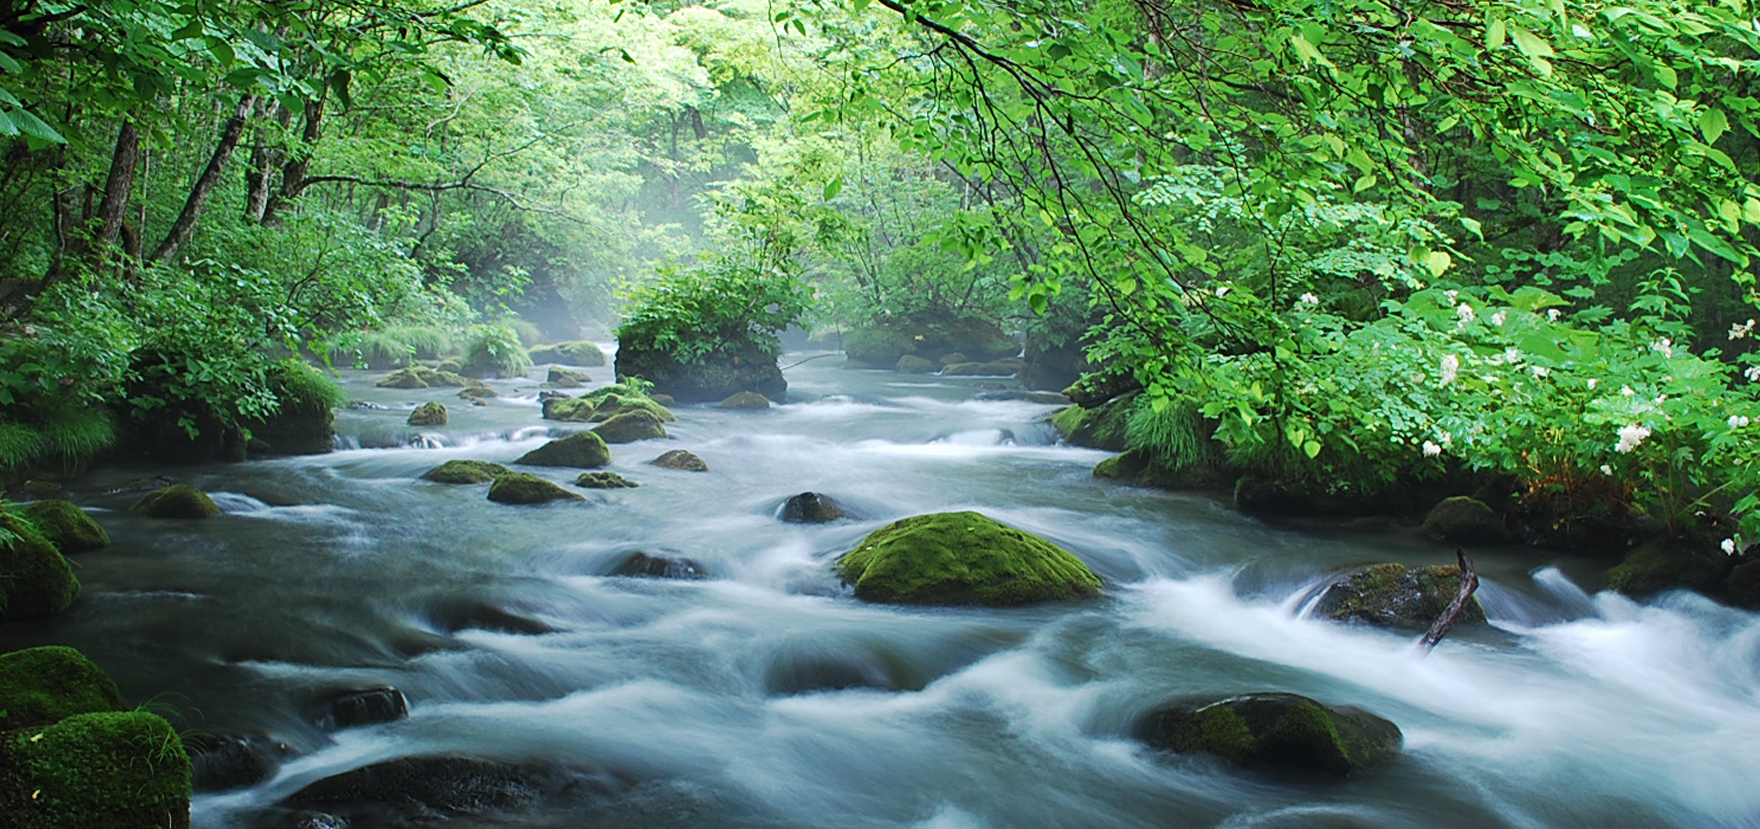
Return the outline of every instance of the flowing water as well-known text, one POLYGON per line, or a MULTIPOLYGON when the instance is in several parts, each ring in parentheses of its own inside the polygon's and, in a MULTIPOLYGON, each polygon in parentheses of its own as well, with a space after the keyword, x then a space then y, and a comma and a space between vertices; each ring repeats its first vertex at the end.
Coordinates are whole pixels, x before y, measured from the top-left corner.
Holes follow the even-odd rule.
MULTIPOLYGON (((253 827, 278 800, 325 776, 394 757, 444 755, 566 765, 580 784, 525 809, 455 819, 448 826, 621 827, 1597 827, 1760 826, 1760 618, 1682 594, 1640 604, 1592 589, 1594 567, 1519 547, 1479 554, 1491 628, 1459 629, 1426 659, 1407 636, 1299 617, 1325 579, 1367 562, 1447 563, 1452 553, 1402 525, 1272 524, 1241 515, 1213 497, 1122 487, 1089 476, 1102 453, 1057 445, 1043 405, 973 400, 978 380, 842 371, 823 358, 789 369, 793 403, 758 413, 680 405, 671 440, 613 446, 613 467, 641 488, 588 492, 589 503, 516 508, 485 501, 485 487, 436 485, 417 476, 448 458, 509 461, 567 427, 540 420, 534 381, 496 381, 502 396, 474 409, 442 391, 379 391, 366 374, 347 378, 350 394, 391 408, 338 413, 345 448, 332 454, 174 471, 217 496, 226 514, 207 522, 148 521, 122 511, 134 496, 98 492, 154 470, 102 470, 79 497, 116 541, 76 562, 86 589, 71 613, 45 623, 0 628, 0 650, 50 642, 77 645, 118 678, 126 695, 198 732, 274 735, 291 753, 272 779, 248 789, 196 796, 196 827, 253 827), (902 516, 969 508, 1047 537, 1082 557, 1109 585, 1103 599, 1005 610, 900 608, 859 603, 831 575, 830 562, 871 530, 902 516), (1405 752, 1393 765, 1341 782, 1242 774, 1203 758, 1158 755, 1130 739, 1134 721, 1169 699, 1286 690, 1378 712, 1404 729, 1405 752), (334 689, 396 685, 411 701, 408 719, 328 734, 313 726, 311 701, 334 689), (607 575, 632 551, 694 559, 711 577, 679 581, 607 575), (861 518, 818 526, 778 521, 782 500, 808 489, 836 497, 861 518), (448 403, 453 424, 425 431, 403 426, 409 409, 428 398, 448 403), (697 452, 712 471, 686 474, 645 465, 671 447, 697 452)), ((541 468, 537 473, 567 485, 574 472, 541 468)))

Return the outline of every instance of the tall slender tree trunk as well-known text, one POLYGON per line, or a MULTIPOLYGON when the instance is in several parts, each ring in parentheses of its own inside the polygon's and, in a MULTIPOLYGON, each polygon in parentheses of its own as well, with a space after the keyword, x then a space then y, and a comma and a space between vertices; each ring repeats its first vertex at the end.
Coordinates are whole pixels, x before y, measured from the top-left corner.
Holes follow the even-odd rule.
POLYGON ((224 123, 219 141, 206 166, 191 188, 182 210, 164 239, 154 250, 148 259, 155 262, 167 260, 193 237, 195 226, 212 192, 221 180, 228 162, 258 101, 258 95, 248 94, 241 97, 233 115, 224 123))
POLYGON ((291 122, 291 111, 278 101, 271 101, 267 113, 275 124, 278 134, 271 141, 259 140, 252 149, 249 171, 247 175, 247 191, 245 207, 246 219, 261 224, 267 211, 271 195, 272 169, 283 162, 286 152, 279 143, 279 133, 284 133, 291 122))
POLYGON ((120 237, 141 156, 141 135, 132 121, 124 121, 119 129, 102 199, 98 208, 99 230, 94 242, 94 253, 101 256, 117 243, 120 237))
POLYGON ((322 135, 326 108, 325 98, 319 97, 305 101, 301 138, 297 146, 289 153, 283 166, 281 186, 277 192, 267 200, 261 220, 264 224, 273 226, 279 213, 306 188, 309 174, 311 158, 322 135))

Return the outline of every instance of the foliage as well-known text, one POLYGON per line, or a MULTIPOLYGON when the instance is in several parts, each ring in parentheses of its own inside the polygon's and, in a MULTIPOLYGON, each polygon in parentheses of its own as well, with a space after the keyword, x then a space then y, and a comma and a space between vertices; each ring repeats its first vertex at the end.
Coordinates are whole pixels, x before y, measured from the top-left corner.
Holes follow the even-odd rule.
POLYGON ((533 364, 515 330, 510 326, 498 324, 480 324, 471 326, 464 334, 464 362, 466 370, 485 376, 504 377, 521 377, 532 368, 533 364))
POLYGON ((783 268, 742 265, 722 256, 713 256, 694 267, 665 267, 628 297, 625 321, 616 331, 621 346, 668 353, 684 364, 699 362, 712 355, 739 352, 750 346, 771 357, 781 352, 779 333, 797 322, 808 306, 811 292, 783 268))

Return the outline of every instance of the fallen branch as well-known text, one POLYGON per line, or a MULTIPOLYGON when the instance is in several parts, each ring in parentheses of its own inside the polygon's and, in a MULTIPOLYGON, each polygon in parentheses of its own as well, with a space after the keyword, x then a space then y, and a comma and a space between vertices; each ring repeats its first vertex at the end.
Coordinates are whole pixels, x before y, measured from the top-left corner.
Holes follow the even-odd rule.
POLYGON ((1460 614, 1465 610, 1479 584, 1479 580, 1471 562, 1460 548, 1457 548, 1457 559, 1459 563, 1461 574, 1460 588, 1449 606, 1424 635, 1419 642, 1419 649, 1427 655, 1452 628, 1460 614))

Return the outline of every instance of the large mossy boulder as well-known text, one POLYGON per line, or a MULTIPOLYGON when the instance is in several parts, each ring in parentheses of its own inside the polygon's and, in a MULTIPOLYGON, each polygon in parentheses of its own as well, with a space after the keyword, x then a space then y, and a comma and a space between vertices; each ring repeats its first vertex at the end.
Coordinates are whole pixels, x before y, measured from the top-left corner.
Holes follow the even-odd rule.
POLYGON ((37 528, 19 515, 0 506, 0 577, 0 622, 47 617, 65 610, 80 590, 80 584, 67 560, 37 528))
POLYGON ((572 341, 535 346, 529 350, 529 356, 535 364, 558 363, 570 366, 591 367, 606 366, 607 358, 603 350, 596 344, 589 341, 572 341))
POLYGON ((966 511, 918 516, 899 520, 870 534, 836 562, 837 575, 854 587, 856 597, 873 602, 921 605, 970 605, 1006 606, 1037 602, 1098 596, 1102 585, 1098 577, 1073 555, 1043 538, 1002 524, 977 513, 966 511))
POLYGON ((430 481, 449 484, 474 484, 487 483, 502 475, 510 474, 511 470, 500 464, 485 461, 465 459, 453 459, 425 472, 421 477, 430 481))
POLYGON ((1178 702, 1154 710, 1138 724, 1138 738, 1152 747, 1182 754, 1209 754, 1241 768, 1301 771, 1339 777, 1354 775, 1398 756, 1404 738, 1396 724, 1356 708, 1326 706, 1310 698, 1288 693, 1254 693, 1211 702, 1178 702))
POLYGON ((111 542, 106 532, 83 510, 71 502, 63 499, 52 499, 27 503, 19 507, 19 511, 64 555, 83 552, 108 546, 111 542))
POLYGON ((449 421, 448 412, 444 405, 436 401, 431 401, 421 405, 411 413, 407 420, 408 425, 418 427, 434 427, 445 426, 449 421))
POLYGON ((455 372, 436 369, 421 365, 416 365, 393 372, 376 383, 376 387, 407 390, 421 389, 433 387, 468 387, 473 385, 473 381, 455 372))
POLYGON ((993 322, 975 318, 934 316, 892 320, 884 326, 853 329, 842 335, 843 347, 852 368, 897 369, 900 358, 909 355, 933 362, 948 354, 957 353, 965 355, 966 361, 985 362, 1011 357, 1020 352, 1020 344, 993 322))
POLYGON ((1225 488, 1234 478, 1235 473, 1221 465, 1203 461, 1176 466, 1154 455, 1136 450, 1128 450, 1121 454, 1104 460, 1096 465, 1092 473, 1095 478, 1119 481, 1132 484, 1173 490, 1225 488))
POLYGON ((708 472, 709 468, 705 461, 700 457, 686 450, 670 450, 649 462, 654 466, 679 471, 702 472, 708 472))
POLYGON ((942 376, 1013 377, 1024 364, 1016 358, 1004 358, 1004 359, 985 362, 963 362, 946 365, 941 370, 942 376))
POLYGON ((553 365, 547 371, 546 382, 551 385, 562 388, 579 388, 591 382, 591 378, 584 372, 576 371, 560 366, 553 365))
POLYGON ((769 399, 755 392, 746 391, 734 394, 722 400, 719 404, 719 408, 737 410, 768 410, 771 405, 769 399))
POLYGON ((642 410, 634 410, 621 413, 611 417, 596 427, 592 431, 609 444, 631 443, 642 440, 655 439, 664 439, 668 436, 659 419, 649 412, 642 410))
POLYGON ((676 421, 676 416, 661 403, 635 390, 618 384, 599 389, 577 398, 555 395, 543 398, 541 404, 543 418, 566 422, 603 422, 620 414, 637 411, 647 412, 663 423, 676 421))
POLYGON ((1511 536, 1502 519, 1486 504, 1469 496, 1456 496, 1445 499, 1432 508, 1422 524, 1422 531, 1431 538, 1438 541, 1457 544, 1494 544, 1507 543, 1511 536))
POLYGON ((929 374, 937 370, 937 366, 932 360, 912 354, 906 354, 899 357, 894 367, 895 372, 906 374, 929 374))
POLYGON ((1643 544, 1632 550, 1608 572, 1608 587, 1629 596, 1642 597, 1672 589, 1686 589, 1703 592, 1713 592, 1722 586, 1731 565, 1730 557, 1715 550, 1708 544, 1699 544, 1687 539, 1663 537, 1643 544))
POLYGON ((43 727, 0 732, 0 822, 9 829, 187 829, 190 817, 191 764, 180 738, 166 720, 142 710, 76 714, 43 727))
MULTIPOLYGON (((1330 585, 1313 608, 1312 615, 1322 619, 1410 630, 1426 630, 1445 612, 1461 588, 1461 570, 1455 565, 1413 568, 1397 563, 1381 563, 1353 572, 1330 585)), ((1473 597, 1457 620, 1462 623, 1485 622, 1486 616, 1477 599, 1473 597)))
POLYGON ((1134 401, 1128 398, 1114 400, 1092 409, 1074 406, 1060 410, 1053 415, 1051 422, 1066 442, 1073 445, 1122 453, 1126 448, 1126 428, 1134 401))
POLYGON ((52 723, 77 714, 123 710, 124 705, 117 685, 105 672, 76 649, 63 646, 40 646, 0 655, 0 718, 0 731, 31 728, 52 723))
POLYGON ((221 509, 207 494, 188 484, 176 484, 148 493, 131 505, 128 510, 156 518, 183 519, 213 518, 221 514, 221 509))
POLYGON ((829 523, 848 517, 848 513, 838 501, 820 493, 808 491, 790 497, 783 504, 780 515, 782 521, 792 523, 829 523))
POLYGON ((490 501, 507 504, 526 505, 548 503, 554 501, 585 501, 581 495, 569 491, 547 480, 526 473, 511 473, 495 478, 491 484, 487 496, 490 501))
POLYGON ((243 425, 251 433, 250 455, 304 455, 329 453, 335 449, 334 413, 336 408, 346 403, 346 394, 333 379, 302 361, 290 358, 279 361, 268 371, 268 380, 278 400, 277 412, 263 419, 247 419, 243 425))
POLYGON ((776 355, 755 343, 686 359, 667 349, 646 347, 638 343, 620 342, 615 361, 615 373, 620 377, 639 377, 651 383, 655 391, 668 394, 680 401, 718 401, 741 391, 753 391, 773 400, 785 400, 788 385, 778 364, 776 355))
POLYGON ((552 440, 520 457, 514 463, 524 465, 566 467, 588 469, 604 467, 610 463, 610 453, 605 441, 597 434, 590 432, 583 432, 552 440))

